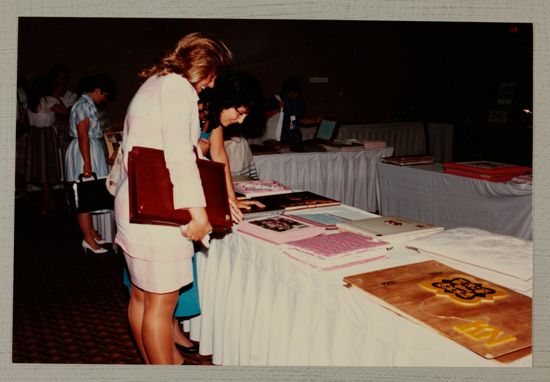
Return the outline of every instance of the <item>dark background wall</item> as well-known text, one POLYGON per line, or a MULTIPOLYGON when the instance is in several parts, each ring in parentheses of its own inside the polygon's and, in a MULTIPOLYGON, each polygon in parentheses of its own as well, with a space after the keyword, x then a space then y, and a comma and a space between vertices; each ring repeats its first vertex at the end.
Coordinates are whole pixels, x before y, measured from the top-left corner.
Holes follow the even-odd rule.
POLYGON ((338 118, 345 122, 365 123, 391 121, 447 122, 455 125, 455 160, 485 159, 522 164, 531 164, 532 150, 532 117, 522 109, 532 110, 532 24, 493 23, 350 21, 166 19, 24 18, 19 18, 18 74, 29 79, 56 63, 64 63, 72 70, 71 85, 73 91, 80 76, 104 71, 114 78, 118 87, 118 99, 109 105, 109 114, 115 128, 121 128, 126 107, 140 83, 136 75, 140 69, 148 66, 173 47, 179 38, 188 32, 199 31, 214 33, 223 39, 235 55, 235 68, 249 72, 258 78, 266 96, 278 91, 284 78, 290 74, 302 78, 308 114, 338 118), (498 102, 501 83, 514 83, 510 104, 503 105, 498 102), (505 112, 506 121, 492 123, 488 117, 491 111, 505 112), (327 83, 310 83, 310 77, 327 77, 327 83))

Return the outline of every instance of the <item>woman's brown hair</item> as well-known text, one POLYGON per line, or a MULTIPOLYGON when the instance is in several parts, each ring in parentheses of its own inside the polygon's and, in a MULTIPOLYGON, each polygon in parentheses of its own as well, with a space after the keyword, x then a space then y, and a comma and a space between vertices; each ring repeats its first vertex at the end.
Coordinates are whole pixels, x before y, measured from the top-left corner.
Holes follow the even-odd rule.
POLYGON ((199 32, 195 32, 184 36, 178 42, 174 50, 163 57, 160 62, 147 69, 142 70, 139 74, 140 78, 145 79, 153 75, 163 76, 172 73, 180 74, 187 79, 190 83, 194 85, 211 74, 216 76, 232 65, 232 53, 224 43, 219 39, 199 32))

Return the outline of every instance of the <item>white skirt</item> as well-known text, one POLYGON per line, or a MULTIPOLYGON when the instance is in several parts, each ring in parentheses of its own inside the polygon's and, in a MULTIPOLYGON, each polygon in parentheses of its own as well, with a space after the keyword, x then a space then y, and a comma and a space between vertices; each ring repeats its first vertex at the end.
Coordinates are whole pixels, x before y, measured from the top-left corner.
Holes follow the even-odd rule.
POLYGON ((132 257, 124 252, 125 259, 127 264, 132 284, 148 292, 157 293, 167 293, 179 290, 180 288, 193 282, 192 263, 192 258, 183 258, 171 261, 150 261, 132 257))

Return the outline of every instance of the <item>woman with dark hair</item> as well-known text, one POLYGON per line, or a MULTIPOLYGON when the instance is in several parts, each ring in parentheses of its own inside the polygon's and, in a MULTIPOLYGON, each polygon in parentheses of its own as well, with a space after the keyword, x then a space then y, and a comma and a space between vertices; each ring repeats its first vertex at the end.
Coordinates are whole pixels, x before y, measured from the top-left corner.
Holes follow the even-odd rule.
POLYGON ((196 162, 194 150, 198 144, 200 127, 197 104, 198 94, 207 87, 212 87, 217 76, 232 63, 232 54, 221 40, 198 33, 191 33, 180 39, 175 48, 154 65, 139 74, 145 80, 132 99, 126 114, 122 147, 124 164, 121 170, 121 177, 115 197, 115 215, 117 227, 116 243, 122 248, 131 279, 131 287, 128 314, 131 330, 146 364, 182 364, 182 358, 174 349, 173 315, 180 289, 193 281, 192 260, 194 252, 193 241, 201 241, 211 230, 205 207, 205 200, 196 162), (192 217, 186 227, 179 227, 129 223, 129 194, 127 176, 128 154, 135 145, 163 150, 173 189, 173 202, 176 209, 187 209, 192 217))
MULTIPOLYGON (((107 101, 107 99, 115 94, 115 85, 111 78, 105 75, 97 75, 81 80, 83 93, 71 110, 69 122, 69 134, 72 139, 67 148, 65 159, 65 182, 77 181, 81 175, 86 178, 95 174, 98 178, 108 175, 108 169, 103 144, 103 135, 99 124, 97 112, 97 105, 107 101)), ((83 235, 82 247, 85 252, 89 251, 96 254, 104 253, 108 251, 100 246, 104 241, 94 229, 91 213, 81 213, 76 216, 83 235)))
POLYGON ((56 132, 54 128, 55 119, 55 115, 57 108, 56 102, 49 97, 49 86, 47 77, 43 75, 39 75, 33 82, 28 98, 27 115, 29 126, 26 155, 26 179, 27 183, 39 185, 42 189, 42 199, 40 212, 43 216, 47 215, 52 207, 51 202, 51 192, 54 185, 62 182, 62 160, 60 154, 56 132))
POLYGON ((264 206, 255 200, 237 200, 233 186, 230 163, 224 144, 224 129, 237 125, 241 125, 253 109, 261 105, 262 99, 260 87, 255 78, 245 73, 231 73, 219 78, 216 82, 215 86, 208 95, 207 106, 208 113, 207 120, 201 131, 201 148, 204 152, 208 151, 212 160, 225 164, 226 182, 233 221, 237 223, 243 218, 241 209, 250 209, 251 205, 264 206))

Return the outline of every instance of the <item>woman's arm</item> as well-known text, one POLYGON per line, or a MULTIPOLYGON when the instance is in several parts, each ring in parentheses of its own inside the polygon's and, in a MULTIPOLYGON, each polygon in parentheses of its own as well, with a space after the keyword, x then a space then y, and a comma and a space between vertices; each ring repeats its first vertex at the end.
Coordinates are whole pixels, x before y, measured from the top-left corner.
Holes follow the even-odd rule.
POLYGON ((201 240, 211 229, 205 209, 206 204, 199 173, 196 163, 196 158, 193 148, 196 143, 197 135, 192 133, 198 132, 199 125, 197 103, 197 97, 192 87, 187 80, 175 75, 169 75, 161 79, 160 100, 161 115, 160 126, 163 144, 164 155, 173 187, 174 208, 178 209, 185 208, 189 210, 192 218, 183 234, 193 240, 201 240))
POLYGON ((90 122, 89 118, 85 118, 77 124, 77 132, 79 148, 81 154, 84 162, 83 169, 82 171, 84 176, 87 177, 91 176, 92 169, 90 153, 90 143, 88 133, 90 122))
POLYGON ((220 126, 212 131, 210 139, 210 155, 212 160, 218 162, 225 164, 225 176, 228 195, 232 216, 232 220, 237 223, 241 221, 243 217, 243 215, 240 209, 250 209, 252 204, 260 207, 264 207, 264 205, 255 200, 237 200, 234 189, 232 179, 231 171, 228 157, 225 149, 223 137, 223 128, 220 126))
POLYGON ((229 162, 223 141, 223 128, 219 126, 213 130, 210 137, 210 156, 213 161, 225 164, 224 165, 226 185, 230 206, 233 221, 238 222, 243 219, 242 213, 238 207, 235 192, 233 186, 229 162))

